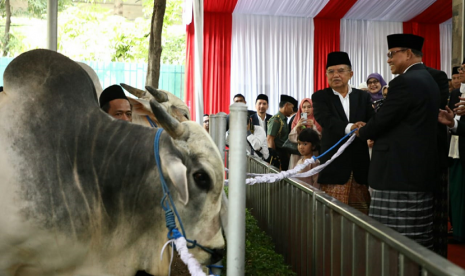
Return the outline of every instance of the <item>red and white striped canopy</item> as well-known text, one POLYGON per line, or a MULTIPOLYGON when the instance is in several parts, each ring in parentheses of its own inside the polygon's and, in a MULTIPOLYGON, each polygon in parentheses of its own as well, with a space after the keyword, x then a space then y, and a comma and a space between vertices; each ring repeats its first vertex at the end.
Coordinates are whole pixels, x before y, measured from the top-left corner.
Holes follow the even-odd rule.
MULTIPOLYGON (((388 83, 392 78, 385 62, 385 54, 387 50, 386 35, 393 33, 412 33, 425 37, 423 62, 427 65, 450 73, 452 0, 204 0, 204 26, 203 93, 205 113, 229 112, 229 106, 233 95, 238 93, 245 94, 250 109, 254 109, 255 98, 259 93, 267 94, 270 99, 270 113, 277 111, 277 104, 280 94, 289 94, 299 99, 310 97, 312 93, 327 86, 325 73, 326 56, 331 51, 347 51, 351 58, 354 71, 353 85, 365 80, 369 73, 380 72, 388 83)), ((193 40, 195 33, 193 23, 187 25, 186 86, 186 102, 192 109, 193 97, 193 40)))

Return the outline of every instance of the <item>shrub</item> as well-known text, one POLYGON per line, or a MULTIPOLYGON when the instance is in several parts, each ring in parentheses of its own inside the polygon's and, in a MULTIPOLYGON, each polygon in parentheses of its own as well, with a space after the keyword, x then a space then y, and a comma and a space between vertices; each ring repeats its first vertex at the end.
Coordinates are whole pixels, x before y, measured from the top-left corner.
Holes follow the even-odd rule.
MULTIPOLYGON (((252 276, 269 275, 281 276, 288 275, 296 275, 284 261, 283 256, 275 252, 274 245, 271 238, 263 231, 259 228, 257 220, 252 215, 249 210, 246 210, 246 234, 245 265, 245 275, 254 275, 252 276)), ((227 261, 225 256, 223 263, 224 267, 223 271, 223 275, 226 275, 226 265, 227 261)))

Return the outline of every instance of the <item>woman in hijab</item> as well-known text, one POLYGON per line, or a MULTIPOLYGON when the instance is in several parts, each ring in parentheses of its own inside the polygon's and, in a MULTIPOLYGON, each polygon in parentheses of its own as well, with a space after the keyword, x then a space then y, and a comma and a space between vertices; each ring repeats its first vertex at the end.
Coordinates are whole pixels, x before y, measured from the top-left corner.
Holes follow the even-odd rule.
POLYGON ((368 77, 366 82, 368 87, 368 91, 371 97, 373 103, 374 102, 378 100, 383 99, 382 90, 383 87, 387 85, 385 81, 381 75, 377 73, 373 73, 368 76, 368 77))
MULTIPOLYGON (((291 131, 288 137, 290 142, 297 143, 297 138, 303 129, 307 128, 311 128, 317 131, 321 139, 321 132, 322 128, 315 120, 313 112, 313 101, 309 98, 304 98, 300 104, 297 112, 291 126, 291 131)), ((301 157, 298 155, 291 154, 289 166, 289 170, 290 169, 294 168, 297 162, 301 157)))

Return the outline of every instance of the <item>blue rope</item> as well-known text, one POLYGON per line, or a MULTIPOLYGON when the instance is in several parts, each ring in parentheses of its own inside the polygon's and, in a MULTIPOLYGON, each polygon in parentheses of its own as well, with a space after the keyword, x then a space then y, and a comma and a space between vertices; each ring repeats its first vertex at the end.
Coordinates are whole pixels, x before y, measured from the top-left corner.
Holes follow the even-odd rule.
POLYGON ((157 127, 157 125, 152 121, 148 115, 146 115, 146 119, 147 119, 151 126, 152 127, 157 127))
POLYGON ((192 246, 186 246, 189 248, 193 248, 196 246, 211 254, 214 254, 213 250, 210 249, 198 244, 196 240, 191 240, 187 239, 183 225, 182 221, 178 213, 170 193, 169 189, 167 185, 162 171, 160 158, 159 153, 159 140, 163 129, 159 128, 157 131, 154 142, 154 153, 157 166, 160 174, 160 178, 164 195, 161 201, 161 205, 165 213, 166 225, 168 229, 168 239, 176 239, 182 236, 184 236, 187 242, 192 244, 192 246), (176 223, 175 216, 177 217, 182 233, 182 235, 176 227, 176 223), (170 201, 165 201, 167 197, 170 201))
POLYGON ((322 154, 317 157, 314 156, 312 157, 314 160, 319 159, 325 155, 339 145, 344 139, 348 137, 358 129, 358 128, 355 129, 351 131, 351 132, 347 134, 343 137, 334 145, 322 154))
POLYGON ((212 268, 218 268, 223 269, 224 267, 225 266, 217 265, 207 265, 209 266, 205 266, 209 269, 209 273, 207 274, 211 275, 218 276, 220 275, 213 274, 212 268))

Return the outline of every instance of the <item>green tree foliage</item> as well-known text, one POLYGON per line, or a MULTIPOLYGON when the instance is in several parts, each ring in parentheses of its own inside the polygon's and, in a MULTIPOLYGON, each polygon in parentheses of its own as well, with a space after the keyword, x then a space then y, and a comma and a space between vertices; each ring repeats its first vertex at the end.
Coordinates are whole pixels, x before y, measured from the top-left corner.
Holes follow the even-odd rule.
MULTIPOLYGON (((185 28, 182 23, 183 1, 181 0, 167 0, 163 25, 162 42, 163 51, 161 57, 162 64, 185 64, 185 49, 186 41, 185 28)), ((142 4, 143 6, 144 14, 149 17, 151 16, 153 8, 153 0, 143 0, 142 4)))

